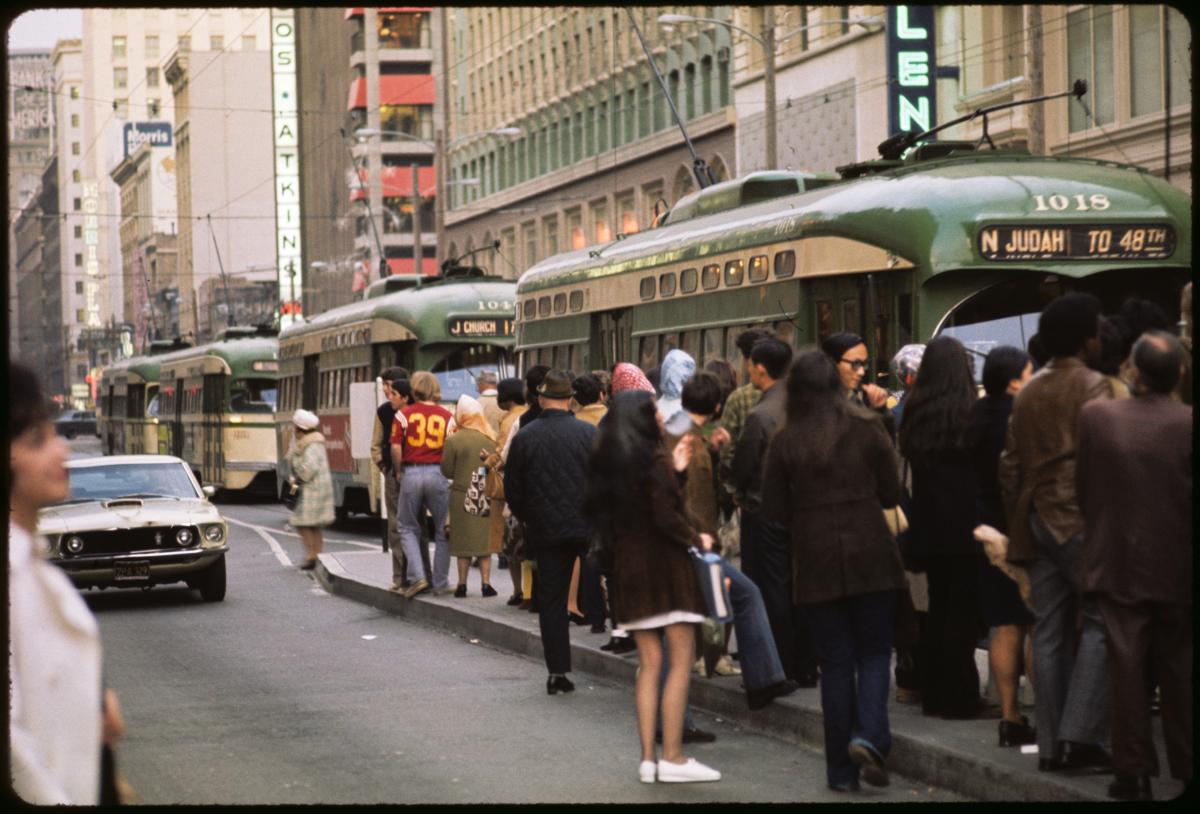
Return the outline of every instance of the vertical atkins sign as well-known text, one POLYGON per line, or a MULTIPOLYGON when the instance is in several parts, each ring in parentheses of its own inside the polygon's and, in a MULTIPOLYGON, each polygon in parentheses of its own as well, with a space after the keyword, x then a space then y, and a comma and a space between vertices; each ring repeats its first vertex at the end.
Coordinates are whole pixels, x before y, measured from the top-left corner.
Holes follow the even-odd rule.
POLYGON ((298 154, 298 110, 295 21, 294 10, 290 8, 272 8, 271 14, 273 104, 277 261, 277 276, 280 298, 284 305, 280 314, 280 328, 290 325, 299 314, 299 292, 303 291, 304 279, 301 257, 300 202, 298 154))
POLYGON ((934 7, 900 5, 888 7, 887 46, 888 70, 888 133, 893 134, 908 131, 924 131, 936 126, 936 77, 934 7))

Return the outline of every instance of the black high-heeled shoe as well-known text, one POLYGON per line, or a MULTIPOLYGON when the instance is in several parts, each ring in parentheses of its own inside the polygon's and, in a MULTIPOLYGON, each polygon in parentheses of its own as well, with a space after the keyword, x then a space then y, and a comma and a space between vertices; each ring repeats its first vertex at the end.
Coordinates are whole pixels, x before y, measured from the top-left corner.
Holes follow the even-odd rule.
POLYGON ((550 675, 547 680, 547 694, 554 695, 560 691, 566 693, 572 692, 575 688, 573 683, 563 675, 550 675))
POLYGON ((1036 731, 1034 727, 1030 726, 1026 717, 1022 715, 1021 722, 1014 722, 1002 719, 999 723, 998 736, 999 747, 1010 747, 1036 743, 1036 731))
POLYGON ((574 613, 569 612, 569 621, 577 625, 581 626, 587 623, 586 618, 582 615, 574 613))
POLYGON ((520 605, 524 602, 524 598, 521 592, 514 593, 507 601, 506 605, 515 607, 520 605))

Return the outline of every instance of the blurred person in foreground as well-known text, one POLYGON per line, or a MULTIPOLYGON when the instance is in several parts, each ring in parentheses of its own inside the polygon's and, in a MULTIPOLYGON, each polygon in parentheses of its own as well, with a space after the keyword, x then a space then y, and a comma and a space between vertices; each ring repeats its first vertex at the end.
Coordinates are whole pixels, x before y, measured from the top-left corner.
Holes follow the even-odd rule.
POLYGON ((10 779, 16 796, 33 805, 92 805, 116 803, 110 780, 104 783, 102 750, 112 750, 125 731, 115 692, 102 690, 102 661, 100 637, 94 616, 65 573, 45 559, 46 541, 37 532, 38 510, 67 499, 70 487, 66 465, 69 445, 56 435, 38 377, 29 368, 15 363, 9 367, 8 439, 10 444, 8 590, 10 779))
POLYGON ((1082 590, 1097 597, 1106 635, 1112 701, 1112 761, 1116 776, 1108 790, 1110 798, 1141 801, 1151 798, 1150 777, 1159 774, 1146 686, 1146 664, 1153 663, 1162 694, 1161 717, 1171 775, 1187 784, 1192 778, 1193 630, 1192 618, 1193 528, 1193 409, 1171 398, 1186 364, 1179 340, 1164 331, 1148 331, 1134 344, 1131 356, 1135 398, 1124 400, 1093 400, 1080 410, 1075 480, 1084 526, 1080 562, 1082 590))

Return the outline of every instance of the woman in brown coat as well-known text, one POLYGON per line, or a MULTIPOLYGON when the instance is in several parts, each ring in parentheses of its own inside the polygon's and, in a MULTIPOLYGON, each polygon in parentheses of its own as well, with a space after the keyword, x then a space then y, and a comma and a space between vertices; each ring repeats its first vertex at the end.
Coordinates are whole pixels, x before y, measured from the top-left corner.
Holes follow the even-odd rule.
POLYGON ((887 714, 891 649, 898 592, 907 586, 898 550, 887 529, 882 510, 898 505, 900 494, 897 461, 882 419, 846 398, 835 364, 821 351, 807 350, 797 355, 787 379, 787 422, 769 446, 763 478, 763 509, 771 518, 790 526, 793 556, 793 600, 804 607, 819 657, 828 787, 836 791, 857 790, 859 774, 871 785, 887 785, 885 762, 891 743, 887 714))
POLYGON ((640 662, 636 686, 636 704, 642 755, 638 778, 647 782, 690 782, 719 780, 721 773, 682 755, 684 711, 693 656, 694 626, 703 621, 707 610, 687 548, 691 546, 712 548, 712 536, 697 532, 686 515, 677 473, 686 471, 690 458, 692 438, 685 436, 676 446, 670 461, 663 445, 662 430, 651 392, 635 391, 616 396, 600 426, 590 464, 585 510, 596 531, 612 546, 614 575, 621 588, 614 599, 616 621, 635 636, 640 662), (655 727, 659 701, 659 680, 663 656, 663 635, 671 661, 662 695, 662 759, 655 764, 655 727))

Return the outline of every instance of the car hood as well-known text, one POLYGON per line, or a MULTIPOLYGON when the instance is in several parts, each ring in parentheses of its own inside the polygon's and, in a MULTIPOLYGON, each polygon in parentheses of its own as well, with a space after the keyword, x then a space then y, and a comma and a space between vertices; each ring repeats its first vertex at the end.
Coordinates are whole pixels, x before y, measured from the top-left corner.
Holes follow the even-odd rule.
POLYGON ((128 499, 117 501, 93 501, 48 507, 39 513, 38 531, 42 534, 61 534, 80 531, 176 525, 196 525, 223 521, 215 506, 206 501, 198 499, 155 499, 128 499))

